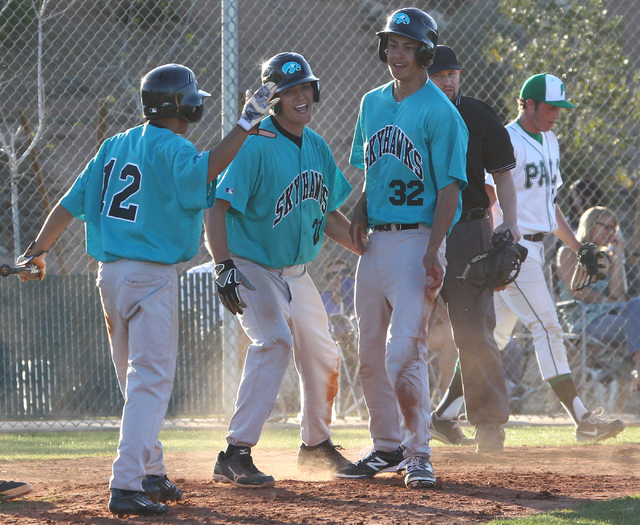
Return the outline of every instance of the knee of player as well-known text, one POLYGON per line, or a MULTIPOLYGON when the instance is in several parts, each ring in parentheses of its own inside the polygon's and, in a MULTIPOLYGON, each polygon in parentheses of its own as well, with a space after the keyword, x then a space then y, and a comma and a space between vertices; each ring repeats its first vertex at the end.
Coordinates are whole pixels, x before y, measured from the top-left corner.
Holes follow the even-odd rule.
POLYGON ((280 350, 284 353, 288 353, 292 350, 294 342, 292 334, 283 333, 285 334, 278 334, 267 336, 262 343, 252 344, 258 351, 265 352, 280 350))

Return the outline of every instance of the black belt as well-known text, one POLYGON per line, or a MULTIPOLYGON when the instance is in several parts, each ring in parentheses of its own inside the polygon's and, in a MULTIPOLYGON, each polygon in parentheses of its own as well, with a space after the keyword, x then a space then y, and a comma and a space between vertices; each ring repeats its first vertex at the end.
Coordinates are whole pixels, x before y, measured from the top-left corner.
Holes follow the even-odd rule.
POLYGON ((483 208, 475 208, 462 213, 458 222, 464 222, 483 219, 487 217, 487 210, 483 208))
POLYGON ((545 233, 535 233, 537 234, 533 234, 523 235, 523 239, 534 242, 539 242, 543 241, 545 237, 545 233))
POLYGON ((377 225, 373 227, 374 230, 379 231, 403 230, 410 230, 419 228, 419 224, 387 224, 377 225))

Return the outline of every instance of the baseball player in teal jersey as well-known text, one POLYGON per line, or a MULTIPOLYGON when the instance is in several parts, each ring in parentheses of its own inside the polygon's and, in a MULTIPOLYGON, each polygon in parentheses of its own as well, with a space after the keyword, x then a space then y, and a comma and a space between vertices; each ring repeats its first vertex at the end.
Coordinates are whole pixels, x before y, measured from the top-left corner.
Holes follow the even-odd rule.
POLYGON ((561 327, 554 302, 549 292, 543 270, 544 260, 544 237, 552 232, 576 252, 581 250, 582 244, 571 229, 556 202, 557 190, 562 183, 560 168, 560 153, 558 141, 551 129, 559 117, 561 108, 576 108, 566 98, 565 86, 557 76, 545 74, 531 76, 524 84, 520 93, 518 119, 507 126, 514 149, 516 165, 512 172, 518 201, 517 210, 518 227, 523 236, 521 242, 529 251, 516 280, 495 294, 496 323, 495 338, 500 350, 506 346, 518 317, 532 333, 538 363, 544 380, 548 382, 576 425, 576 437, 578 441, 607 439, 615 436, 625 428, 621 419, 610 420, 586 409, 576 390, 569 365, 561 327))
POLYGON ((116 514, 162 515, 169 511, 165 501, 180 500, 183 492, 166 477, 162 446, 158 436, 172 390, 178 346, 178 281, 175 264, 189 260, 198 253, 203 210, 213 205, 215 193, 213 182, 231 161, 246 138, 277 100, 269 101, 275 89, 275 84, 263 86, 247 101, 239 124, 212 151, 200 153, 191 142, 179 136, 201 118, 206 92, 199 90, 193 72, 182 65, 170 64, 152 70, 141 81, 141 97, 147 122, 108 139, 48 217, 36 240, 19 260, 19 264, 33 264, 40 268, 40 281, 46 273, 44 255, 74 216, 85 221, 87 252, 100 262, 97 276, 116 374, 125 400, 118 449, 111 476, 109 510, 116 514))
POLYGON ((223 303, 233 314, 240 314, 240 322, 250 340, 234 413, 229 424, 226 450, 219 453, 213 472, 213 480, 243 488, 261 488, 275 486, 274 478, 259 471, 252 461, 251 452, 274 405, 292 353, 300 379, 302 395, 301 445, 298 454, 298 466, 336 470, 349 463, 331 442, 330 424, 333 401, 337 392, 339 359, 336 346, 330 335, 327 315, 321 298, 304 265, 318 256, 324 233, 344 246, 355 251, 349 235, 349 222, 337 209, 349 195, 351 187, 337 166, 326 142, 306 125, 310 122, 314 102, 319 102, 319 83, 306 60, 297 53, 280 53, 267 61, 262 68, 262 82, 275 81, 280 103, 274 107, 274 114, 262 122, 259 136, 250 138, 218 183, 216 204, 205 216, 205 229, 215 264, 217 289, 223 303), (239 295, 239 283, 249 288, 239 295))
POLYGON ((356 167, 365 170, 366 182, 365 192, 357 205, 351 228, 353 242, 362 254, 356 274, 356 309, 359 326, 360 376, 369 412, 373 451, 365 458, 338 471, 335 476, 342 478, 370 478, 379 472, 405 467, 405 483, 408 488, 426 488, 435 486, 436 480, 430 460, 430 399, 427 363, 427 323, 436 297, 442 285, 445 265, 445 236, 461 213, 461 191, 466 185, 466 157, 468 133, 462 117, 438 87, 428 80, 427 68, 432 61, 437 42, 437 26, 429 15, 417 9, 408 8, 393 12, 380 36, 379 57, 389 68, 393 81, 366 94, 362 100, 353 142, 350 162, 356 167), (370 229, 365 251, 364 239, 370 229))

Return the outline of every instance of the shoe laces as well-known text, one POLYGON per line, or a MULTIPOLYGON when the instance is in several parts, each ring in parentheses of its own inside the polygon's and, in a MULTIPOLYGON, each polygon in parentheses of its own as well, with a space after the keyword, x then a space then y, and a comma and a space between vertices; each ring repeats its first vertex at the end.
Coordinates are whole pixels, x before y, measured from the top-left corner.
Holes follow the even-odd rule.
POLYGON ((601 426, 609 423, 611 421, 607 419, 602 417, 604 410, 601 406, 595 410, 584 420, 593 425, 597 426, 601 426))
POLYGON ((398 466, 398 470, 405 468, 408 473, 415 470, 424 470, 425 466, 421 457, 411 456, 404 459, 398 466))
POLYGON ((375 450, 373 446, 368 446, 364 448, 357 454, 356 460, 356 464, 360 463, 369 457, 375 450))

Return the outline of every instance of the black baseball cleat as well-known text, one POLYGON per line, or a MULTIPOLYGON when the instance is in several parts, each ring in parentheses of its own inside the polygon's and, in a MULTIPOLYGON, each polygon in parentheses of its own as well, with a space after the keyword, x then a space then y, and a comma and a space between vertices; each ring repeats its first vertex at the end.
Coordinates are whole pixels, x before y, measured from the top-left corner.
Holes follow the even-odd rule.
POLYGON ((301 444, 298 452, 297 461, 298 467, 302 469, 312 469, 333 471, 334 472, 350 464, 349 460, 343 457, 339 451, 344 449, 339 445, 334 445, 329 438, 323 442, 314 446, 309 446, 301 444))
POLYGON ((153 501, 165 502, 170 501, 181 501, 184 492, 180 489, 168 479, 166 475, 160 476, 146 475, 142 482, 142 486, 147 497, 153 501))
POLYGON ((370 479, 379 473, 388 472, 396 472, 400 469, 398 467, 404 460, 402 449, 399 447, 396 451, 392 452, 377 451, 374 449, 365 457, 340 469, 335 473, 335 477, 343 479, 370 479))
POLYGON ((168 506, 164 504, 152 501, 144 492, 115 489, 111 489, 111 495, 108 506, 110 512, 117 515, 139 515, 143 516, 162 515, 168 513, 168 506))
POLYGON ((29 483, 21 482, 0 480, 0 501, 7 501, 13 499, 22 497, 32 492, 34 488, 29 483))
POLYGON ((608 419, 601 417, 604 409, 600 408, 586 415, 576 429, 575 435, 578 442, 587 441, 598 441, 613 438, 623 431, 625 427, 623 421, 619 419, 608 419))
POLYGON ((466 436, 457 419, 448 419, 438 417, 434 411, 431 415, 430 432, 432 438, 448 445, 475 445, 475 440, 466 436))
POLYGON ((409 457, 404 460, 402 465, 405 469, 405 487, 413 489, 434 488, 436 484, 436 479, 432 465, 429 459, 418 457, 409 457))
POLYGON ((220 452, 214 467, 213 480, 222 483, 230 483, 239 488, 269 488, 275 486, 275 481, 273 477, 265 474, 258 470, 254 464, 251 455, 251 449, 247 447, 234 452, 227 460, 224 452, 220 452))

